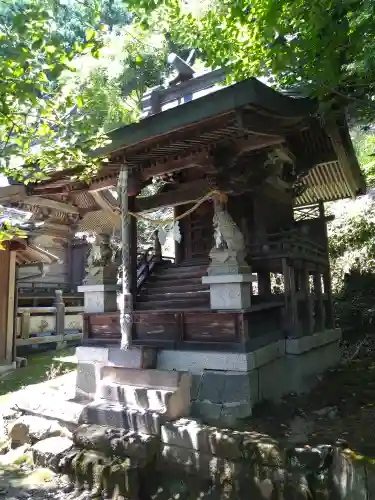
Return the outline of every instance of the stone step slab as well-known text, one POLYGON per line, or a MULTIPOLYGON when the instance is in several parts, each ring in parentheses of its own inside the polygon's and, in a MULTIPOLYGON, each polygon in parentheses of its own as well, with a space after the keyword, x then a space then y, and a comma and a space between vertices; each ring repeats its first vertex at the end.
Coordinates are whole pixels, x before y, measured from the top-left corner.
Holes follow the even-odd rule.
POLYGON ((159 436, 161 432, 161 424, 167 420, 164 414, 156 412, 125 407, 124 405, 103 400, 98 400, 86 405, 83 410, 80 420, 80 424, 87 424, 105 426, 113 428, 120 428, 129 431, 159 436))
POLYGON ((174 391, 168 390, 164 390, 150 389, 139 387, 115 384, 113 383, 102 383, 98 390, 98 394, 99 398, 113 402, 118 402, 128 407, 166 413, 173 413, 173 407, 174 391))
POLYGON ((190 414, 192 376, 190 374, 176 371, 158 370, 140 370, 112 367, 103 367, 102 374, 102 379, 99 385, 97 395, 98 399, 119 403, 126 407, 142 411, 148 411, 162 413, 165 418, 172 420, 186 416, 190 414))
POLYGON ((76 447, 91 450, 96 450, 103 453, 107 456, 116 456, 121 458, 132 457, 150 462, 155 458, 159 451, 160 447, 160 441, 158 436, 139 433, 123 429, 113 428, 95 425, 82 425, 73 433, 73 441, 76 447))
POLYGON ((102 379, 111 382, 119 384, 130 385, 149 388, 160 389, 175 390, 181 386, 191 384, 191 375, 187 373, 173 370, 143 369, 142 370, 110 366, 104 366, 102 370, 102 379))

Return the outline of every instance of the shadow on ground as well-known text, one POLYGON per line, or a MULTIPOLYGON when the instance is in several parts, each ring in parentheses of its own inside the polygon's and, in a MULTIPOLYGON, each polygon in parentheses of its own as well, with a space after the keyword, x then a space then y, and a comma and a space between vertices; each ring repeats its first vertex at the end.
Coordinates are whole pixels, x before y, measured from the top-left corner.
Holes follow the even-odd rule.
POLYGON ((57 377, 63 375, 76 369, 76 364, 73 357, 75 349, 69 349, 62 351, 54 351, 29 355, 27 358, 28 363, 26 367, 19 368, 2 376, 0 380, 0 403, 4 402, 10 394, 31 385, 37 384, 57 377))

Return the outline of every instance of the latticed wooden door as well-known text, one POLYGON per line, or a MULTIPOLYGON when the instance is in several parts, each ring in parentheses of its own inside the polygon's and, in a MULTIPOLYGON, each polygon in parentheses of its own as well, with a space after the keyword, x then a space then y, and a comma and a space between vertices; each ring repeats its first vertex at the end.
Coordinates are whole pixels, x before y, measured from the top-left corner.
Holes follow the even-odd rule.
POLYGON ((200 206, 185 219, 185 226, 184 230, 185 234, 185 259, 189 260, 192 259, 208 258, 208 255, 213 246, 213 206, 211 202, 207 201, 200 206))

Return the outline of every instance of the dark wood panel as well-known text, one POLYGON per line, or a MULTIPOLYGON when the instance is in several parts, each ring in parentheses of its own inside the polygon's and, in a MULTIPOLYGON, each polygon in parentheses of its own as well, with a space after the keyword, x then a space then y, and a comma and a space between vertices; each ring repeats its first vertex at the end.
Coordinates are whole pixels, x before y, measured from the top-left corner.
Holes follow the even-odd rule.
MULTIPOLYGON (((183 228, 183 236, 185 240, 185 259, 189 260, 190 259, 206 257, 207 258, 214 244, 213 237, 213 206, 211 202, 207 201, 200 206, 200 207, 185 218, 183 228)), ((186 209, 191 208, 189 205, 186 209)))
POLYGON ((237 326, 237 316, 243 313, 219 313, 213 312, 201 313, 187 313, 183 313, 184 323, 184 340, 189 341, 194 341, 211 342, 215 341, 230 342, 236 341, 238 337, 237 326))
POLYGON ((88 255, 89 245, 87 244, 84 243, 80 244, 76 244, 75 246, 71 247, 69 251, 70 253, 69 257, 70 287, 74 288, 82 283, 85 276, 85 268, 87 253, 88 255))
POLYGON ((103 314, 85 314, 85 324, 88 331, 87 338, 109 338, 113 339, 116 338, 121 339, 120 319, 118 313, 105 313, 103 314))
POLYGON ((180 317, 180 313, 154 312, 145 311, 144 313, 140 312, 134 312, 134 338, 142 340, 153 339, 157 341, 164 340, 177 340, 179 332, 180 317))

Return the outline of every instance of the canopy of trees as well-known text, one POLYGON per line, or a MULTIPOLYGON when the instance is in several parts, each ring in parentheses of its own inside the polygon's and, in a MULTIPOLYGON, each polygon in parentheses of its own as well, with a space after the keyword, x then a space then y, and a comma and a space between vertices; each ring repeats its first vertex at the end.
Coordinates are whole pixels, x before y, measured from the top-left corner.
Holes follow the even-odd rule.
POLYGON ((251 1, 239 0, 232 1, 212 0, 183 2, 179 0, 130 0, 130 5, 146 26, 149 12, 168 9, 169 29, 174 38, 201 50, 209 66, 228 66, 230 78, 238 80, 253 76, 267 77, 275 86, 294 89, 319 98, 324 102, 348 105, 352 116, 359 120, 372 121, 374 109, 375 63, 375 40, 373 36, 373 21, 375 13, 375 3, 370 0, 335 0, 328 2, 321 0, 302 1, 298 0, 255 0, 251 1))

